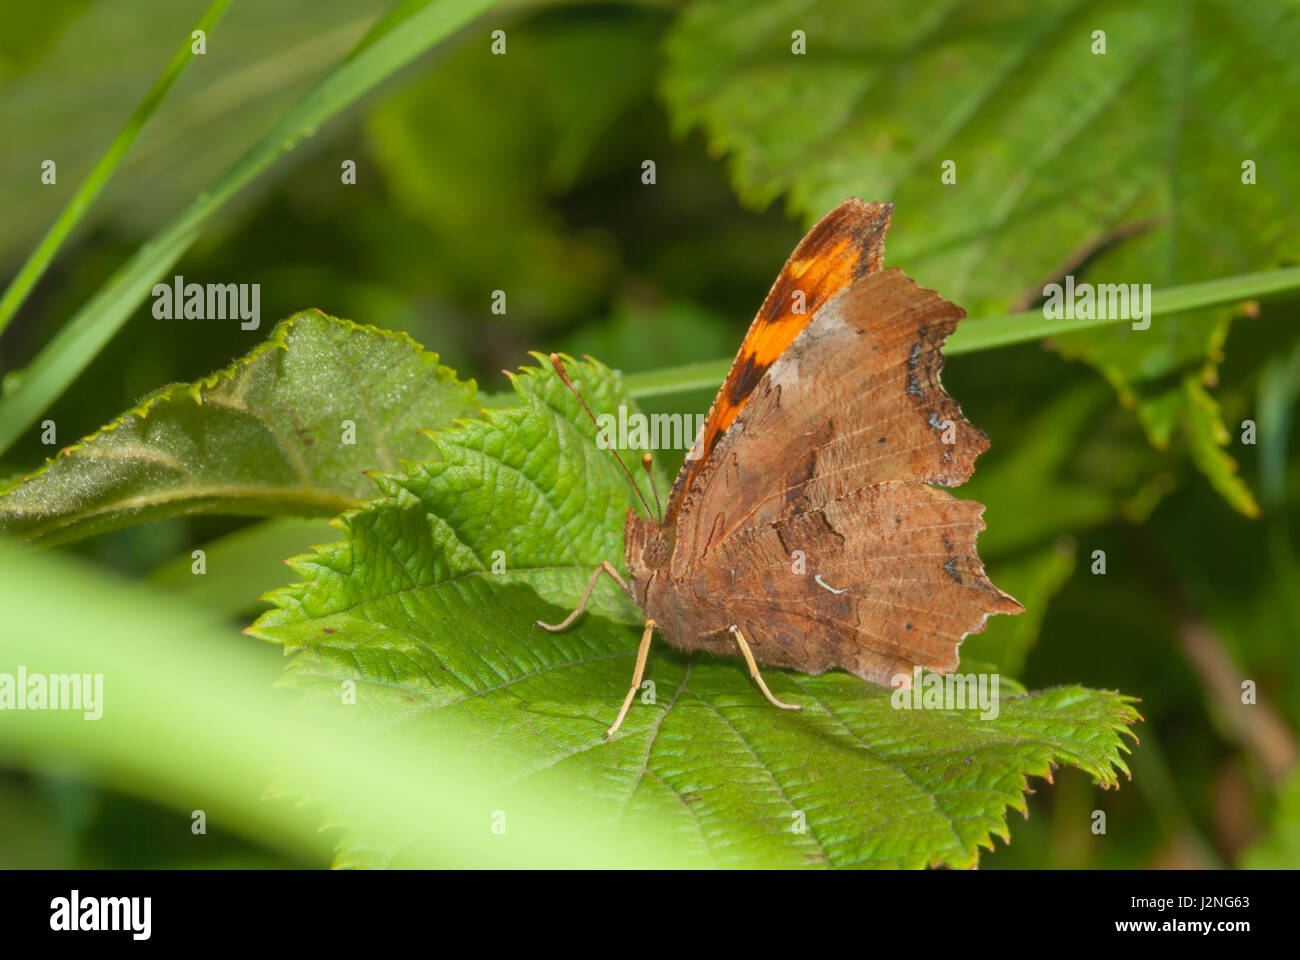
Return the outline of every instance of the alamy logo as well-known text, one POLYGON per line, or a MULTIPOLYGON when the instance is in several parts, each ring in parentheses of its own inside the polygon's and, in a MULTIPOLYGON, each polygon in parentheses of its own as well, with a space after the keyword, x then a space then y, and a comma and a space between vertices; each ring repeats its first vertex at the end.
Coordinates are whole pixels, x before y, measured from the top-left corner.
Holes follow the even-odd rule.
POLYGON ((201 284, 184 282, 183 276, 176 275, 172 284, 158 283, 151 289, 154 299, 153 316, 158 319, 241 319, 240 328, 244 330, 256 330, 260 324, 260 283, 201 284))
POLYGON ((981 719, 995 719, 999 713, 999 674, 951 674, 923 673, 922 667, 914 666, 912 675, 900 674, 893 676, 891 685, 896 688, 891 697, 891 705, 898 710, 950 710, 979 709, 981 719))
POLYGON ((602 449, 641 450, 687 449, 686 460, 698 460, 703 453, 698 443, 704 429, 705 415, 697 413, 694 418, 695 431, 691 432, 692 418, 691 414, 654 414, 649 416, 637 412, 629 413, 625 405, 619 405, 618 414, 602 413, 596 417, 598 429, 597 446, 602 449))
POLYGON ((50 930, 59 932, 96 931, 130 931, 134 940, 148 940, 151 935, 151 897, 81 897, 78 890, 73 889, 69 897, 56 897, 51 902, 50 930))
POLYGON ((67 710, 82 711, 85 719, 96 720, 101 718, 103 711, 103 674, 56 674, 28 673, 25 665, 18 665, 16 674, 0 673, 0 710, 67 710))
POLYGON ((1105 284, 1075 283, 1073 275, 1066 275, 1063 284, 1055 283, 1047 284, 1042 290, 1046 299, 1042 307, 1044 319, 1126 319, 1132 321, 1132 330, 1145 330, 1150 327, 1152 284, 1105 284))

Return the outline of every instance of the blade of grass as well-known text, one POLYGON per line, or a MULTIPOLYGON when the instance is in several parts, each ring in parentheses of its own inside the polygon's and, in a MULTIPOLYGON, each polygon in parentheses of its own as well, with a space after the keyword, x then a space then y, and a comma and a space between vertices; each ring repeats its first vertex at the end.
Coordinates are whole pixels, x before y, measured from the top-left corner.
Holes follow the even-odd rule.
MULTIPOLYGON (((1300 266, 1283 269, 1245 274, 1152 291, 1151 322, 1159 318, 1202 309, 1207 309, 1300 290, 1300 266)), ((946 355, 958 355, 1116 323, 1130 321, 1115 318, 1051 319, 1044 317, 1042 310, 1036 308, 1022 313, 973 319, 961 325, 950 339, 945 351, 946 355)))
MULTIPOLYGON (((1187 312, 1300 291, 1300 267, 1290 267, 1189 284, 1152 292, 1151 320, 1187 312)), ((1115 318, 1049 319, 1038 308, 1018 313, 969 319, 962 324, 949 340, 944 350, 945 355, 953 356, 1022 343, 1084 329, 1129 321, 1115 318)), ((728 358, 627 375, 624 379, 630 394, 638 399, 657 395, 679 393, 704 388, 715 388, 724 380, 731 363, 728 358)))
MULTIPOLYGON (((0 333, 2 333, 82 218, 111 179, 117 168, 149 120, 193 59, 191 32, 133 112, 106 152, 79 187, 0 298, 0 333)), ((215 0, 194 28, 210 34, 233 0, 215 0)))
POLYGON ((7 450, 93 359, 146 296, 156 280, 177 261, 198 236, 208 219, 229 199, 315 129, 407 63, 487 9, 496 0, 426 0, 419 8, 391 21, 391 28, 380 36, 367 35, 359 47, 293 107, 222 176, 134 254, 37 355, 31 364, 12 379, 13 389, 0 399, 0 454, 7 450))

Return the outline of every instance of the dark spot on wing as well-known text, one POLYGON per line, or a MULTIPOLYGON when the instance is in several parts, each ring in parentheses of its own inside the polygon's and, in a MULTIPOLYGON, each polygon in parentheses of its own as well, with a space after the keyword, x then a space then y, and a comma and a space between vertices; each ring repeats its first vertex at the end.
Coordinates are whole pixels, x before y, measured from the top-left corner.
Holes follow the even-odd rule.
POLYGON ((770 364, 758 362, 757 354, 746 357, 737 371, 737 378, 729 385, 727 397, 729 403, 735 406, 740 406, 754 390, 768 369, 770 364))

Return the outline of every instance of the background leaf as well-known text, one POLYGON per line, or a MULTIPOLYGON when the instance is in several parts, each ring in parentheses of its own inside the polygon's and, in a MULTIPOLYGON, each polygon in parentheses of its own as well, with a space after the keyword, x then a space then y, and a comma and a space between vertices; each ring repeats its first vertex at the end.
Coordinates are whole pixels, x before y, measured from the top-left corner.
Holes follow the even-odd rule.
MULTIPOLYGON (((1300 253, 1300 216, 1284 172, 1300 162, 1282 92, 1299 82, 1300 8, 1280 0, 1243 5, 1227 0, 1180 3, 954 2, 917 8, 902 0, 863 7, 848 0, 788 0, 759 7, 736 0, 698 0, 670 32, 664 92, 679 131, 702 125, 714 152, 729 154, 735 186, 746 201, 763 206, 785 193, 792 208, 811 222, 848 195, 898 202, 889 256, 924 283, 943 281, 944 294, 976 316, 1037 301, 1042 285, 1070 272, 1089 282, 1169 285, 1293 261, 1300 253), (807 54, 790 52, 795 28, 807 33, 807 54), (1257 164, 1256 183, 1241 182, 1246 159, 1257 164), (956 183, 942 182, 941 163, 955 162, 956 183), (1095 30, 1105 28, 1105 53, 1096 52, 1095 30)), ((1186 424, 1193 460, 1234 507, 1251 516, 1258 511, 1218 441, 1225 427, 1209 394, 1183 388, 1180 375, 1192 368, 1210 385, 1226 333, 1226 313, 1169 319, 1138 332, 1121 325, 1062 337, 1061 349, 1098 367, 1138 411, 1154 445, 1165 446, 1175 421, 1186 424)))
POLYGON ((427 448, 418 431, 477 413, 474 381, 462 382, 406 335, 385 332, 307 310, 279 324, 266 342, 227 368, 196 383, 163 388, 92 436, 63 450, 32 476, 15 481, 0 497, 0 532, 53 543, 160 516, 197 512, 331 516, 354 505, 375 489, 363 471, 395 468, 400 459, 417 456, 427 448), (355 424, 355 443, 344 442, 345 420, 355 424))

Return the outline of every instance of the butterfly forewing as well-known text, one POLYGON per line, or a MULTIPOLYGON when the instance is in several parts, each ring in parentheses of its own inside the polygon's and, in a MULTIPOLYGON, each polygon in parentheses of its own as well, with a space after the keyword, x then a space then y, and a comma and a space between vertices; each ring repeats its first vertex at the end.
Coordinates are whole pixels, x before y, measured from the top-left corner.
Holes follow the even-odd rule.
POLYGON ((851 197, 822 218, 796 246, 769 292, 750 327, 725 380, 706 417, 704 430, 698 442, 702 456, 685 462, 673 486, 666 511, 665 525, 671 527, 699 472, 762 378, 823 305, 849 287, 855 279, 882 268, 885 237, 892 214, 893 203, 865 202, 851 197))

